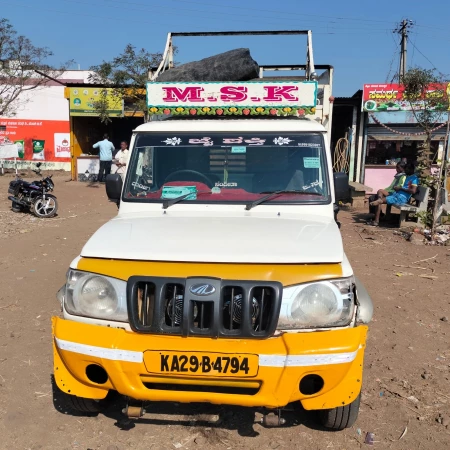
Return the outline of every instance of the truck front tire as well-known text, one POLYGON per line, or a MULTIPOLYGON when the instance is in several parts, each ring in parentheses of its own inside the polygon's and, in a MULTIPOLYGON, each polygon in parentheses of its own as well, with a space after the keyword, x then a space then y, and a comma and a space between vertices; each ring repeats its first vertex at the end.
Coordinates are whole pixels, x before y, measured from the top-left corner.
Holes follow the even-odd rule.
POLYGON ((95 400, 79 397, 61 392, 59 392, 59 396, 63 407, 68 409, 71 411, 80 413, 88 415, 92 415, 97 414, 101 411, 101 407, 99 402, 95 400))
POLYGON ((358 416, 359 411, 361 394, 360 393, 356 399, 348 405, 331 409, 318 411, 319 419, 320 424, 326 428, 336 431, 351 427, 355 422, 358 416))

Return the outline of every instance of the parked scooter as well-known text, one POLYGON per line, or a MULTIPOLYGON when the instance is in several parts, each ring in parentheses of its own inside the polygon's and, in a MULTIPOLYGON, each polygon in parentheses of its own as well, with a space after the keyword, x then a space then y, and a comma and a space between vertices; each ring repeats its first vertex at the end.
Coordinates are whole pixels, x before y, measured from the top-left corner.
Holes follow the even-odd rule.
MULTIPOLYGON (((34 181, 30 183, 18 177, 9 183, 8 194, 13 194, 7 197, 12 203, 12 210, 15 212, 30 211, 36 216, 40 218, 50 218, 56 215, 58 208, 58 203, 56 197, 48 192, 52 192, 55 186, 51 174, 50 176, 34 181)), ((37 168, 32 170, 38 175, 41 175, 40 167, 42 163, 36 163, 37 168)))

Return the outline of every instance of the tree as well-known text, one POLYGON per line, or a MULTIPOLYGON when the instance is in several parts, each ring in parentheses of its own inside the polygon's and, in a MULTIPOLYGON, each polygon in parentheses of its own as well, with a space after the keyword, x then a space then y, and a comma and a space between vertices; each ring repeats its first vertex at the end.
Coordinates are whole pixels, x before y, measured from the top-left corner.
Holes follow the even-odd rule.
POLYGON ((436 226, 441 188, 445 182, 446 161, 436 161, 440 167, 438 173, 433 175, 431 170, 433 161, 435 157, 431 149, 432 135, 434 131, 445 123, 449 121, 449 98, 448 83, 444 82, 441 76, 436 74, 435 70, 429 70, 418 68, 412 68, 401 79, 404 89, 404 98, 409 103, 417 123, 423 128, 426 138, 418 153, 417 167, 421 184, 430 188, 431 192, 427 216, 425 220, 431 228, 431 235, 434 236, 434 231, 436 226))
POLYGON ((30 40, 24 36, 18 35, 15 29, 7 19, 3 18, 0 21, 0 116, 14 116, 20 101, 27 101, 21 94, 38 88, 43 86, 48 82, 49 78, 57 78, 65 70, 64 67, 57 69, 52 68, 44 61, 53 54, 48 48, 35 47, 30 40))
POLYGON ((148 115, 146 96, 146 84, 148 80, 150 70, 159 64, 162 57, 162 53, 151 53, 143 49, 138 50, 129 43, 120 55, 116 57, 110 62, 104 62, 97 66, 91 68, 92 74, 88 77, 91 83, 101 84, 110 88, 109 94, 106 89, 101 91, 100 100, 94 103, 94 107, 99 115, 101 121, 106 123, 111 121, 108 111, 108 101, 107 96, 111 95, 119 99, 126 99, 132 106, 132 114, 142 113, 147 121, 148 115))

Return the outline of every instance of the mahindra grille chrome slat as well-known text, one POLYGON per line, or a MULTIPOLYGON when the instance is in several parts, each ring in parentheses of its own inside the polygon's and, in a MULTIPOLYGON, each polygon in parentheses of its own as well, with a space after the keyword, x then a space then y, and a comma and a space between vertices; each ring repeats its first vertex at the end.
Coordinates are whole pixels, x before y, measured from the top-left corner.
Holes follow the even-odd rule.
POLYGON ((134 331, 142 333, 213 337, 244 338, 266 338, 272 336, 276 329, 282 298, 282 286, 279 282, 224 280, 215 278, 197 277, 182 279, 174 278, 134 276, 128 280, 127 297, 130 326, 134 331))

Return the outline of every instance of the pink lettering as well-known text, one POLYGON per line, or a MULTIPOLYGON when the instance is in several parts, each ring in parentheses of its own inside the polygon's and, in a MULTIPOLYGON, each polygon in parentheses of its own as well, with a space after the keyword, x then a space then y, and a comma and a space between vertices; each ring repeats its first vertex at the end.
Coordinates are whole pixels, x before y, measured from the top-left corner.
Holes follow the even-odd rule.
POLYGON ((265 143, 266 139, 254 138, 252 138, 248 140, 245 140, 245 143, 248 143, 250 145, 263 145, 265 143))
POLYGON ((276 86, 264 86, 267 92, 266 97, 262 98, 266 101, 275 102, 284 101, 282 100, 293 102, 298 101, 298 97, 294 96, 289 92, 293 91, 297 91, 299 87, 295 86, 284 86, 280 87, 276 86))
POLYGON ((201 87, 186 87, 184 90, 176 87, 161 87, 165 92, 165 96, 162 101, 169 102, 187 102, 185 101, 194 102, 204 102, 204 99, 200 97, 200 93, 205 89, 201 87))
POLYGON ((241 102, 247 99, 247 87, 243 86, 225 86, 220 89, 221 95, 221 100, 225 102, 241 102))
POLYGON ((241 144, 243 142, 243 138, 241 137, 237 137, 239 138, 224 138, 223 140, 223 144, 241 144))

